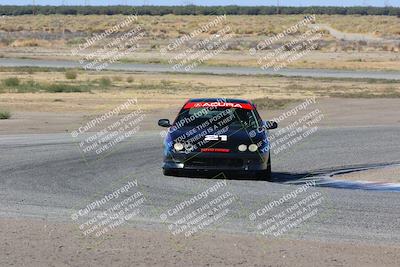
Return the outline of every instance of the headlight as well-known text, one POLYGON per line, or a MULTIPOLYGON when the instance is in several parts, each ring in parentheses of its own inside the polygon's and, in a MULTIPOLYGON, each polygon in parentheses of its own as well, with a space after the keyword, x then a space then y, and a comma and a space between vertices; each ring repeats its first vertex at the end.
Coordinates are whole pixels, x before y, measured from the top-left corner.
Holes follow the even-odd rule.
POLYGON ((184 147, 185 146, 181 143, 175 143, 174 145, 174 149, 177 151, 181 151, 184 147))
POLYGON ((238 150, 242 152, 243 152, 247 150, 247 145, 243 144, 242 144, 238 146, 238 150))
POLYGON ((250 144, 248 148, 249 150, 249 151, 253 152, 257 151, 258 147, 256 144, 251 144, 251 146, 250 144))

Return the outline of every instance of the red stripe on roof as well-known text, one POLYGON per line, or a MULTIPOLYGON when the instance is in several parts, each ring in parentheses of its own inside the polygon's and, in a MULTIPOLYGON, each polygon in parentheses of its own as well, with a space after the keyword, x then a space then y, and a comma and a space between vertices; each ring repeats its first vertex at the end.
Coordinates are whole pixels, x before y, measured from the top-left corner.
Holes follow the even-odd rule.
POLYGON ((221 102, 189 102, 185 104, 184 109, 199 108, 213 107, 228 108, 238 108, 250 110, 253 110, 254 108, 251 104, 247 103, 221 102))

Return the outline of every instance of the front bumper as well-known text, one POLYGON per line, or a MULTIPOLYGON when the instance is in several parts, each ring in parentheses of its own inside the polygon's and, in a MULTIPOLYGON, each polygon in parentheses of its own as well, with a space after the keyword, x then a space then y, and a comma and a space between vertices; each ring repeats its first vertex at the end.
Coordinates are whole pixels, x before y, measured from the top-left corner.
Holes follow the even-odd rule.
POLYGON ((200 171, 204 170, 207 171, 211 170, 226 171, 259 171, 266 170, 267 168, 269 153, 250 152, 236 153, 221 153, 193 152, 191 153, 171 153, 166 156, 164 160, 163 169, 170 170, 189 170, 200 171))

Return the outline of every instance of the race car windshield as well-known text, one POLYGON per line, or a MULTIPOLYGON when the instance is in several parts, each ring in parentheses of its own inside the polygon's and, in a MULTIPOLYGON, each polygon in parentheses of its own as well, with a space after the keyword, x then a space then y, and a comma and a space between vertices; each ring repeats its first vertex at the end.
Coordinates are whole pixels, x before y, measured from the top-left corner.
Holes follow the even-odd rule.
POLYGON ((227 126, 235 128, 250 128, 254 129, 259 127, 258 122, 253 110, 244 109, 240 108, 227 108, 216 107, 212 108, 198 108, 182 109, 176 120, 174 124, 179 127, 195 127, 199 125, 205 125, 208 121, 210 125, 216 125, 219 127, 223 127, 227 126))

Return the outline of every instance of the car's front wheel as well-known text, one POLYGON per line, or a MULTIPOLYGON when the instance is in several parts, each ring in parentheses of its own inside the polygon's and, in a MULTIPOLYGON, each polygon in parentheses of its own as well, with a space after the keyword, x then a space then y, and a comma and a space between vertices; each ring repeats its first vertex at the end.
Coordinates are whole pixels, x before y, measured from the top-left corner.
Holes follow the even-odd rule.
POLYGON ((260 180, 269 181, 273 180, 272 179, 272 175, 271 160, 270 155, 269 153, 267 165, 267 169, 261 172, 260 175, 260 180))

